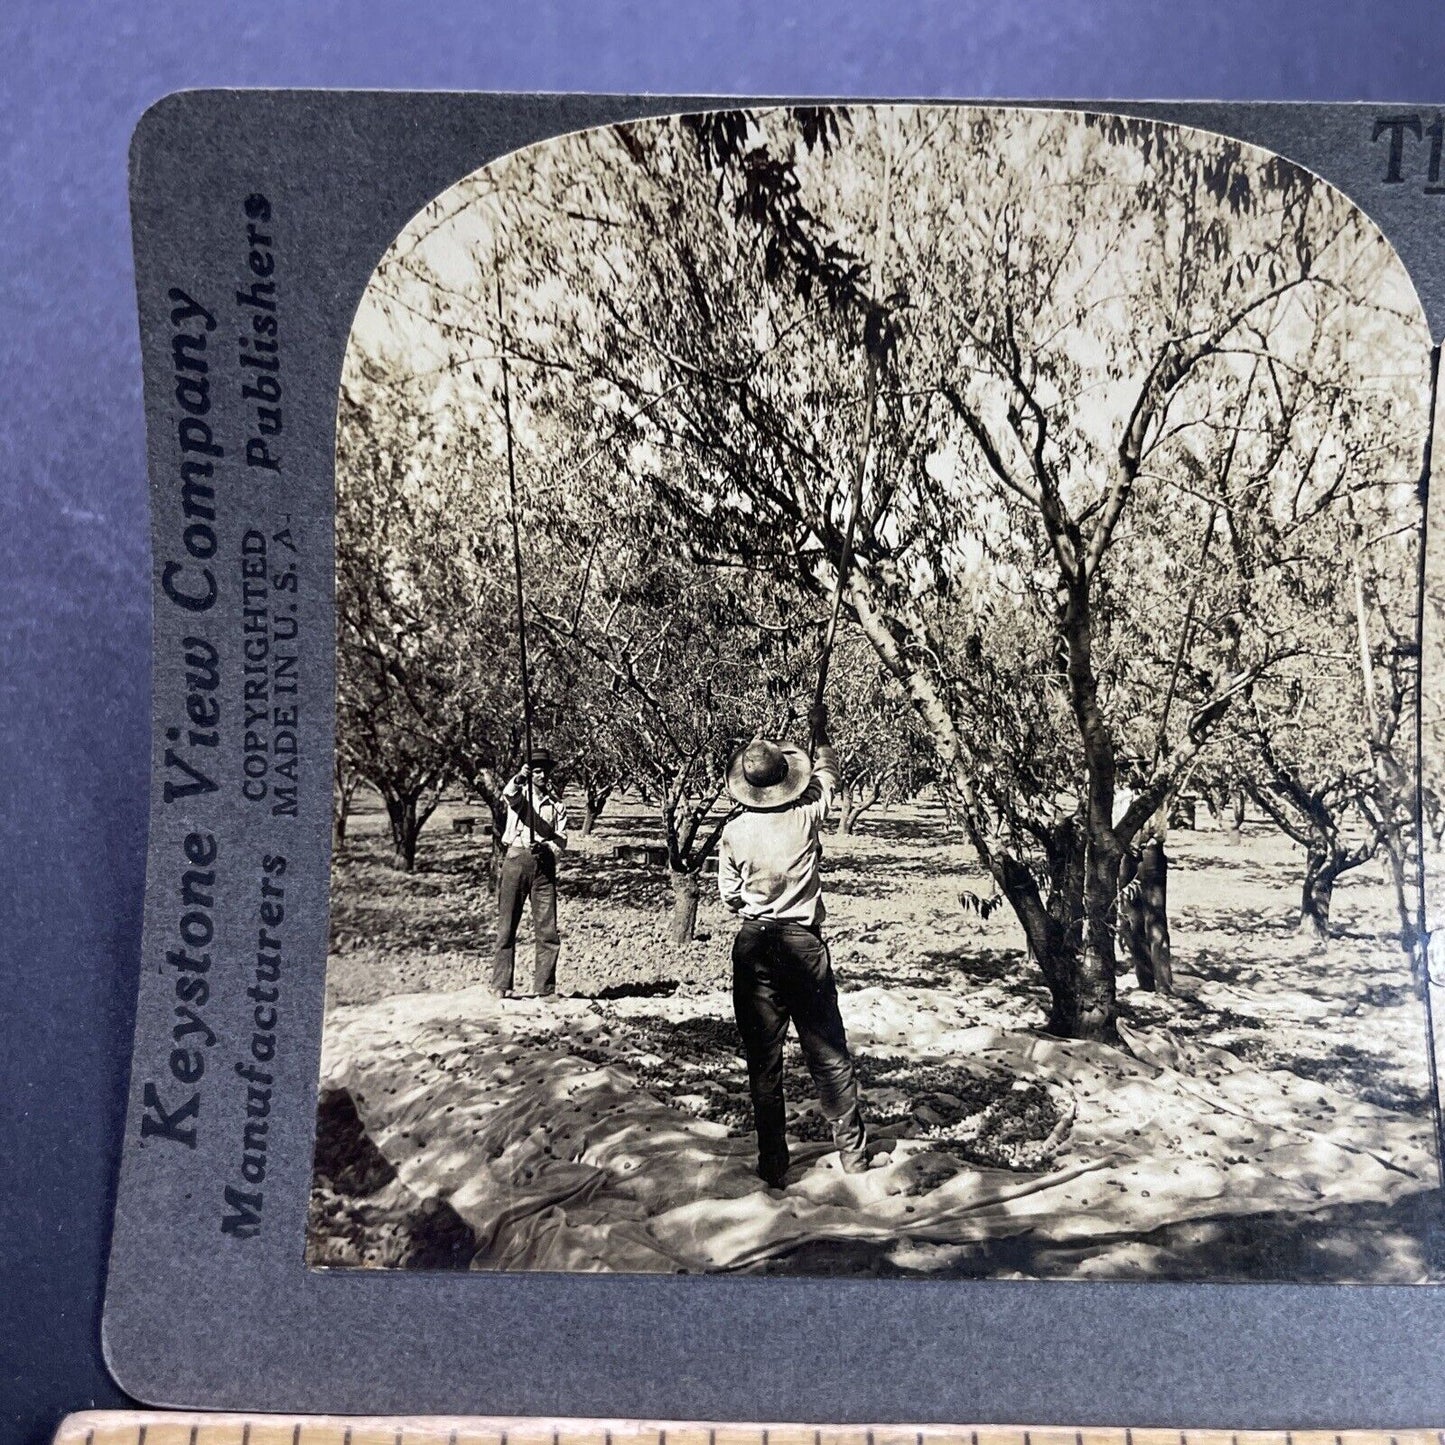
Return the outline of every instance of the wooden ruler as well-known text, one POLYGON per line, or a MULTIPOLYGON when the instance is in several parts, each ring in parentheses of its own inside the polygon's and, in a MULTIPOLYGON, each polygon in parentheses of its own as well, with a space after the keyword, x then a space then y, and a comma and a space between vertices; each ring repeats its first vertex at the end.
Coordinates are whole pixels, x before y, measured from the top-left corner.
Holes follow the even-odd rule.
POLYGON ((1401 1431, 1182 1431, 1171 1429, 927 1426, 833 1426, 522 1419, 471 1417, 370 1417, 254 1415, 171 1412, 91 1412, 68 1417, 57 1434, 54 1445, 1445 1445, 1445 1432, 1424 1429, 1401 1431))

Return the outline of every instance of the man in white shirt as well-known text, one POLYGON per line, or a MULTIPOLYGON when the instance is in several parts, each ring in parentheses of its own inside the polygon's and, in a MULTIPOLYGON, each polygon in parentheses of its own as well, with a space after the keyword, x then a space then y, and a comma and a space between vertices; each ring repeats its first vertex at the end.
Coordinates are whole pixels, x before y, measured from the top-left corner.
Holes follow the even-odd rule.
POLYGON ((530 774, 525 767, 508 782, 502 794, 507 809, 502 838, 504 854, 498 889, 498 924, 491 979, 492 990, 500 995, 510 994, 513 985, 515 938, 525 904, 530 897, 536 953, 533 990, 539 995, 554 994, 560 937, 557 926, 556 854, 567 846, 567 818, 564 806, 547 790, 554 759, 548 750, 540 747, 532 751, 530 774))
POLYGON ((826 738, 827 710, 819 707, 811 718, 817 744, 815 764, 802 749, 758 737, 733 757, 728 773, 728 790, 744 811, 726 824, 719 843, 719 887, 724 904, 743 920, 733 948, 733 1000, 747 1062, 759 1151, 758 1174, 773 1188, 782 1188, 789 1164, 782 1079, 783 1047, 790 1019, 794 1026, 847 1173, 866 1170, 868 1141, 828 951, 820 933, 824 912, 820 882, 821 834, 838 782, 837 756, 826 738))

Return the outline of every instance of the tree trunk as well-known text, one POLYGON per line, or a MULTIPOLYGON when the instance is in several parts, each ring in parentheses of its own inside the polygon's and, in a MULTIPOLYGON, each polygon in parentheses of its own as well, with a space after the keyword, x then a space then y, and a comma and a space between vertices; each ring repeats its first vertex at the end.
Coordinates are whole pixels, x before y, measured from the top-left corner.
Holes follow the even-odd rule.
POLYGON ((1344 869, 1337 851, 1311 845, 1307 852, 1306 871, 1302 887, 1300 916, 1298 930, 1301 934, 1323 940, 1329 937, 1329 921, 1333 891, 1337 878, 1344 869))
POLYGON ((1120 863, 1117 939, 1125 955, 1133 961, 1142 987, 1150 987, 1144 984, 1143 967, 1148 966, 1147 935, 1144 928, 1144 911, 1140 905, 1143 886, 1138 880, 1141 858, 1131 850, 1126 851, 1120 863))
POLYGON ((863 814, 880 799, 881 788, 860 782, 842 786, 839 795, 840 806, 836 835, 841 838, 850 836, 854 833, 863 814))
POLYGON ((1394 828, 1384 841, 1383 849, 1391 877, 1392 887, 1400 930, 1401 947, 1410 961, 1412 979, 1418 996, 1422 996, 1426 986, 1424 941, 1419 937, 1411 889, 1407 873, 1407 842, 1401 830, 1394 828))
POLYGON ((1162 841, 1156 839, 1147 843, 1139 856, 1127 852, 1120 866, 1119 938, 1134 965, 1137 980, 1142 990, 1173 994, 1171 948, 1167 912, 1167 879, 1168 861, 1162 841), (1132 884, 1136 885, 1130 898, 1123 896, 1132 884))
POLYGON ((668 940, 675 943, 689 943, 693 940, 701 890, 701 876, 699 872, 690 872, 671 869, 669 875, 672 892, 672 899, 667 930, 668 940))
POLYGON ((1226 833, 1234 841, 1241 836, 1245 813, 1245 804, 1243 788, 1237 786, 1219 784, 1209 788, 1205 794, 1206 802, 1219 830, 1226 833))
POLYGON ((1084 939, 1077 967, 1076 1012, 1070 1037, 1117 1042, 1115 972, 1114 917, 1118 886, 1119 850, 1090 838, 1086 852, 1084 900, 1084 939))
POLYGON ((1078 581, 1068 592, 1065 621, 1070 697, 1091 771, 1091 808, 1102 834, 1083 846, 1084 819, 1072 819, 1073 846, 1087 862, 1071 864, 1071 873, 1079 882, 1056 907, 1057 883, 1051 886, 1047 907, 1023 862, 992 846, 985 838, 982 817, 959 734, 948 703, 924 672, 906 659, 902 629, 888 622, 865 586, 854 586, 848 596, 859 624, 888 669, 902 682, 949 769, 963 801, 967 833, 1019 918, 1051 993, 1050 1030, 1065 1037, 1117 1041, 1112 924, 1120 853, 1110 822, 1115 765, 1112 741, 1097 702, 1097 684, 1090 667, 1087 585, 1078 581), (1084 920, 1083 939, 1076 943, 1077 930, 1060 922, 1064 910, 1084 920))
POLYGON ((420 792, 412 792, 403 795, 386 797, 385 801, 391 830, 394 864, 400 870, 409 873, 414 872, 419 834, 425 818, 419 814, 418 807, 420 792))
POLYGON ((1050 991, 1050 1008, 1046 1025, 1046 1032, 1059 1037, 1115 1043, 1119 1042, 1112 956, 1105 969, 1102 949, 1088 945, 1082 950, 1056 944, 1046 955, 1036 941, 1031 945, 1035 960, 1044 975, 1050 991))
POLYGON ((332 845, 334 853, 340 853, 345 846, 352 794, 352 788, 342 788, 335 792, 333 798, 332 823, 332 845))
POLYGON ((1223 787, 1216 785, 1210 785, 1205 788, 1204 797, 1210 814, 1217 828, 1222 831, 1226 826, 1226 815, 1229 802, 1229 795, 1223 787))
POLYGON ((587 787, 584 792, 581 832, 582 836, 590 836, 613 790, 610 786, 603 788, 587 787))
POLYGON ((332 821, 332 844, 334 853, 339 853, 344 848, 351 805, 359 781, 356 775, 338 765, 334 770, 334 779, 332 821))
POLYGON ((1113 907, 1115 867, 1089 867, 1090 849, 1084 844, 1075 823, 1057 833, 1050 865, 1050 883, 1046 905, 1040 901, 1038 890, 1027 869, 1015 860, 1000 856, 996 879, 1024 927, 1030 957, 1042 974, 1051 996, 1046 1031, 1059 1037, 1117 1042, 1112 930, 1107 919, 1113 907), (1103 931, 1086 923, 1091 911, 1103 916, 1103 931))

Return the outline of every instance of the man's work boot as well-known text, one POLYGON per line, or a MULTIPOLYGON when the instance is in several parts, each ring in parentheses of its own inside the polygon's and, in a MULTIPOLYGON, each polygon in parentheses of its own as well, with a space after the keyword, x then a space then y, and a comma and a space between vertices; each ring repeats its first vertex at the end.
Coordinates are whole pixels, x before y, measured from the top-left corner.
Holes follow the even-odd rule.
POLYGON ((789 1157, 785 1154, 780 1158, 774 1157, 764 1158, 760 1157, 757 1172, 759 1176, 770 1188, 781 1189, 785 1187, 786 1176, 790 1166, 789 1157))
POLYGON ((855 1103, 846 1114, 831 1121, 833 1136, 840 1153, 840 1161, 843 1172, 849 1174, 859 1174, 868 1171, 868 1136, 859 1105, 855 1103))

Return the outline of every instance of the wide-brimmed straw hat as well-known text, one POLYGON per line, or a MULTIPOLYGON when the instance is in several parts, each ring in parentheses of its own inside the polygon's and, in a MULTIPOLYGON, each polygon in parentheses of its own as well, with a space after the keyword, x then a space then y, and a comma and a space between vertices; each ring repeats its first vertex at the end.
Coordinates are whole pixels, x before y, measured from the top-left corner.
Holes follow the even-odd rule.
POLYGON ((538 745, 531 748, 530 759, 531 766, 551 770, 555 765, 555 758, 550 749, 544 746, 538 745))
POLYGON ((813 774, 813 765, 805 751, 791 744, 779 743, 763 738, 755 738, 733 756, 728 767, 727 780, 728 791, 737 802, 748 808, 778 808, 795 801, 807 788, 813 774))

